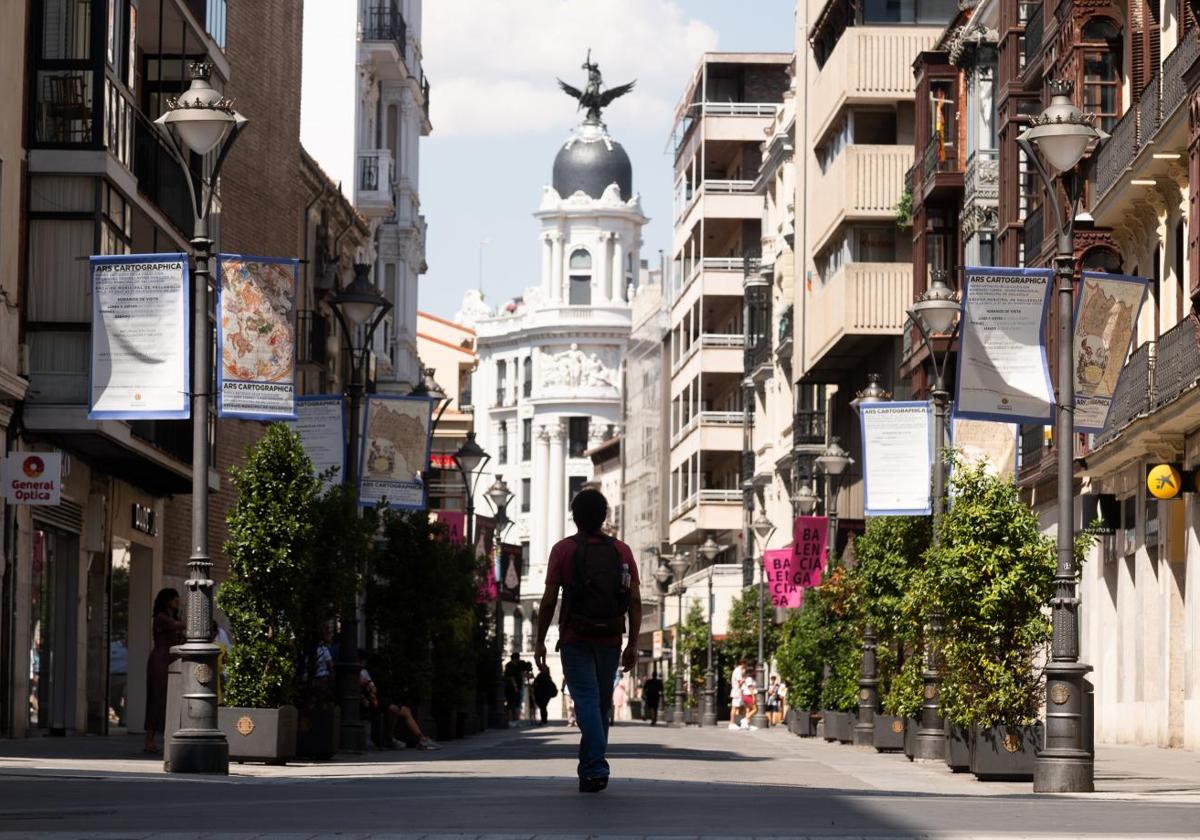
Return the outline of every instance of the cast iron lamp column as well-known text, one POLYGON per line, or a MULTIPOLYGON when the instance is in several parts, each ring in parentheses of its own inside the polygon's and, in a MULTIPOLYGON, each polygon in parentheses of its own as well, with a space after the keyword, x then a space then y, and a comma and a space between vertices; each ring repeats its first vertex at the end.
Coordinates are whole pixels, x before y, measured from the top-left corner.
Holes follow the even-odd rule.
MULTIPOLYGON (((354 281, 329 299, 329 305, 338 321, 350 353, 349 410, 350 419, 343 485, 357 512, 357 485, 359 468, 362 400, 365 392, 365 370, 374 334, 392 305, 371 282, 369 264, 354 264, 354 281)), ((357 659, 358 636, 357 595, 358 578, 362 573, 362 558, 355 558, 355 586, 341 610, 338 661, 336 665, 338 695, 341 714, 339 738, 340 751, 364 752, 367 741, 367 732, 361 717, 361 703, 360 666, 357 659)))
POLYGON ((812 514, 816 509, 819 499, 809 479, 805 478, 804 483, 799 486, 792 498, 793 503, 800 515, 807 516, 812 514))
POLYGON ((1095 114, 1083 113, 1071 103, 1072 85, 1069 81, 1050 81, 1051 103, 1018 138, 1018 143, 1033 164, 1045 186, 1057 226, 1055 265, 1058 322, 1056 447, 1057 451, 1057 561, 1051 605, 1053 628, 1051 660, 1046 667, 1046 731, 1044 748, 1038 753, 1034 777, 1035 792, 1089 792, 1094 790, 1094 764, 1083 729, 1093 723, 1084 713, 1084 677, 1092 668, 1079 661, 1078 599, 1074 567, 1074 402, 1072 317, 1074 278, 1073 228, 1084 178, 1077 170, 1090 145, 1100 146, 1109 136, 1095 126, 1095 114), (1041 158, 1058 172, 1069 201, 1070 217, 1064 220, 1056 186, 1041 158))
POLYGON ((193 423, 191 552, 188 563, 187 598, 187 633, 185 643, 171 650, 182 658, 180 689, 181 728, 173 731, 167 721, 164 768, 175 773, 228 773, 228 744, 218 725, 216 685, 219 648, 211 641, 213 585, 208 540, 210 393, 213 381, 208 289, 210 282, 209 260, 213 243, 208 235, 207 223, 221 166, 247 121, 232 106, 232 101, 209 86, 210 66, 204 62, 191 64, 191 87, 177 98, 168 100, 169 110, 155 121, 177 163, 183 168, 193 213, 192 247, 194 254, 191 418, 193 423), (194 174, 186 156, 206 154, 220 145, 209 181, 194 174))
MULTIPOLYGON (((943 518, 946 474, 944 453, 950 398, 945 379, 946 368, 959 323, 960 305, 953 290, 946 284, 946 271, 936 270, 931 273, 930 286, 908 311, 908 316, 917 326, 928 350, 934 372, 934 381, 930 390, 934 408, 932 514, 932 544, 935 549, 940 545, 940 526, 943 518), (936 336, 945 342, 940 354, 932 342, 936 336)), ((924 632, 924 667, 922 671, 922 701, 920 727, 915 740, 914 760, 942 760, 945 755, 945 723, 940 710, 940 640, 942 629, 941 612, 934 611, 924 632)))
MULTIPOLYGON (((505 702, 503 680, 503 666, 504 652, 502 646, 503 636, 502 577, 497 574, 497 597, 494 618, 494 630, 498 643, 498 652, 494 677, 494 689, 493 706, 501 710, 501 716, 492 715, 489 725, 493 728, 507 728, 510 719, 505 711, 505 702)), ((484 494, 495 511, 494 517, 495 533, 493 551, 500 553, 504 535, 513 524, 507 514, 507 506, 511 502, 513 495, 502 477, 498 476, 484 494)))
MULTIPOLYGON (((657 564, 653 574, 659 597, 659 629, 665 641, 667 599, 672 574, 668 566, 666 555, 661 554, 658 548, 650 548, 646 552, 656 559, 657 564)), ((671 721, 671 712, 665 701, 665 691, 664 696, 660 698, 660 702, 663 707, 663 719, 665 724, 669 725, 671 721)), ((666 669, 664 664, 663 669, 664 674, 666 669)))
POLYGON ((707 589, 707 640, 705 680, 702 711, 700 726, 716 726, 717 720, 715 700, 716 690, 716 679, 713 660, 713 585, 714 562, 723 549, 714 541, 710 532, 703 543, 697 550, 708 566, 707 589))
MULTIPOLYGON (((854 746, 874 746, 874 721, 878 709, 877 644, 876 631, 869 621, 864 621, 862 633, 862 663, 858 699, 858 717, 853 734, 854 746)), ((861 405, 892 401, 892 395, 881 386, 879 374, 871 373, 867 377, 868 385, 849 403, 857 414, 861 405)))
POLYGON ((835 558, 837 529, 837 495, 839 479, 847 467, 853 464, 853 460, 839 444, 839 440, 837 436, 830 438, 830 443, 822 454, 816 458, 816 463, 826 475, 827 511, 827 558, 830 563, 835 558))
POLYGON ((683 582, 689 564, 685 553, 676 553, 669 561, 672 577, 675 583, 677 599, 677 623, 673 649, 675 661, 675 695, 676 701, 674 713, 670 725, 676 727, 685 727, 685 688, 683 676, 684 663, 681 649, 683 622, 682 603, 686 588, 683 582))
POLYGON ((767 728, 770 724, 765 712, 766 698, 766 671, 764 637, 765 589, 765 567, 763 559, 768 541, 776 529, 761 510, 751 525, 756 537, 760 555, 757 561, 759 568, 758 595, 758 646, 756 672, 756 685, 755 712, 749 725, 760 729, 767 728))

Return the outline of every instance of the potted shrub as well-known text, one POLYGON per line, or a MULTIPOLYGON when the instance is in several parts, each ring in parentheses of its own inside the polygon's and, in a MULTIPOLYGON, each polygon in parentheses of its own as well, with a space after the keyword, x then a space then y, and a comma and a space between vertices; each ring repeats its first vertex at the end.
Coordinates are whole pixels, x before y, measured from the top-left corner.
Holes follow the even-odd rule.
POLYGON ((230 577, 220 586, 219 603, 228 618, 235 642, 229 653, 219 724, 227 738, 231 759, 282 762, 294 757, 296 747, 298 675, 295 642, 302 617, 299 593, 311 580, 317 501, 321 487, 297 435, 282 424, 274 424, 248 452, 245 466, 232 469, 232 480, 239 494, 228 516, 228 539, 224 547, 230 558, 230 577))
POLYGON ((828 573, 819 588, 823 619, 822 651, 827 667, 821 690, 821 701, 825 722, 824 739, 852 743, 858 703, 858 680, 861 673, 861 635, 857 619, 854 589, 856 582, 854 574, 843 567, 837 567, 828 573))
MULTIPOLYGON (((940 545, 929 550, 927 570, 918 587, 927 602, 939 604, 945 625, 939 639, 942 663, 941 701, 949 732, 948 751, 956 750, 955 763, 961 767, 963 740, 969 743, 969 768, 981 779, 1032 779, 1039 732, 1038 717, 1043 705, 1044 681, 1040 663, 1046 661, 1051 632, 1050 620, 1043 609, 1053 595, 1055 542, 1041 533, 1038 520, 1010 481, 989 474, 984 467, 954 463, 951 506, 941 522, 940 545)), ((1091 537, 1084 534, 1076 544, 1076 571, 1091 537)))
POLYGON ((920 713, 920 676, 918 667, 916 685, 912 684, 910 666, 907 681, 900 679, 900 668, 916 650, 920 639, 920 618, 913 615, 913 607, 908 600, 912 578, 922 563, 922 555, 928 544, 930 532, 928 520, 922 517, 884 517, 872 518, 854 544, 856 561, 854 575, 857 581, 854 591, 862 621, 872 627, 876 634, 876 678, 881 707, 874 714, 873 745, 880 751, 899 750, 904 748, 905 717, 920 713))
POLYGON ((823 665, 821 634, 824 620, 819 590, 813 589, 806 592, 801 608, 791 612, 780 629, 780 641, 776 657, 780 678, 788 686, 788 703, 794 712, 792 732, 803 737, 816 736, 817 710, 820 706, 823 665))

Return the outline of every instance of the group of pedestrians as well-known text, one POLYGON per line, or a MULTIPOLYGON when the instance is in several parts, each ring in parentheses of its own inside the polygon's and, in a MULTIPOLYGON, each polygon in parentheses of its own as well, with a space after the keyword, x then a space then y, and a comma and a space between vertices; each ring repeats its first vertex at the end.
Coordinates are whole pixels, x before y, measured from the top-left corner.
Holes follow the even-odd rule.
MULTIPOLYGON (((758 684, 752 669, 743 658, 737 662, 731 675, 730 700, 731 709, 729 730, 755 731, 759 728, 750 722, 758 713, 758 684)), ((787 688, 777 675, 771 675, 765 693, 765 706, 763 711, 770 725, 779 725, 783 720, 786 702, 787 688)))

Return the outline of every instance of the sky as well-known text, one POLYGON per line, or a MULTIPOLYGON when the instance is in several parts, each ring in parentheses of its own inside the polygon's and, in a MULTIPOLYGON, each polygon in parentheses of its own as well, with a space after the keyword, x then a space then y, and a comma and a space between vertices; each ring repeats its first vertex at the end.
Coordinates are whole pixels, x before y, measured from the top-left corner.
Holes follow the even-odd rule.
MULTIPOLYGON (((580 67, 589 48, 609 87, 637 79, 637 88, 605 110, 609 132, 624 145, 632 160, 635 189, 651 222, 644 228, 642 257, 654 263, 670 247, 672 166, 668 145, 675 105, 704 50, 792 52, 794 45, 794 0, 424 0, 422 43, 425 70, 431 84, 432 135, 421 140, 420 195, 428 226, 427 253, 428 273, 421 278, 418 299, 421 310, 452 318, 466 290, 482 285, 487 303, 495 306, 540 281, 539 223, 532 216, 549 181, 553 158, 577 121, 576 103, 557 88, 555 76, 581 88, 586 75, 580 67)), ((308 0, 305 6, 301 142, 350 195, 353 168, 355 5, 351 0, 308 0)))

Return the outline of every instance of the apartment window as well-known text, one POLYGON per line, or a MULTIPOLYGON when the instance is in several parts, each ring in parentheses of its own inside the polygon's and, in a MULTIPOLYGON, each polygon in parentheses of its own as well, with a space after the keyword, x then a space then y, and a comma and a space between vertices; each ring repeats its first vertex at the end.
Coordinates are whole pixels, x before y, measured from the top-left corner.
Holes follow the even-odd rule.
POLYGON ((505 360, 498 360, 496 363, 497 379, 497 387, 495 404, 502 407, 505 403, 505 394, 507 386, 507 368, 505 360))
POLYGON ((935 80, 930 83, 929 102, 930 126, 930 138, 936 143, 937 169, 943 169, 945 164, 955 160, 955 150, 957 134, 956 104, 954 94, 954 83, 947 80, 935 80))
POLYGON ((521 489, 520 508, 521 512, 528 513, 531 509, 531 479, 524 477, 521 481, 521 489))
POLYGON ((587 481, 586 477, 582 476, 568 476, 568 505, 572 502, 577 494, 582 490, 587 481))
POLYGON ((1176 288, 1176 307, 1175 319, 1178 323, 1183 319, 1185 310, 1185 302, 1188 297, 1186 287, 1185 270, 1186 224, 1182 219, 1177 222, 1174 233, 1174 268, 1176 288))
POLYGON ((527 462, 531 460, 532 440, 532 429, 533 423, 532 418, 527 418, 522 421, 522 461, 527 462))
POLYGON ((957 0, 863 0, 861 7, 861 18, 863 24, 886 24, 890 23, 925 24, 945 23, 953 18, 957 10, 957 0))
POLYGON ((571 417, 568 423, 568 449, 570 457, 581 457, 588 447, 589 417, 571 417))
POLYGON ((580 249, 573 252, 569 259, 569 294, 568 301, 570 305, 589 305, 591 301, 591 276, 592 262, 590 254, 586 249, 580 249))
POLYGON ((506 464, 508 461, 508 429, 506 421, 500 421, 498 432, 499 437, 498 454, 498 464, 506 464))
POLYGON ((879 228, 873 227, 861 228, 854 230, 854 261, 859 262, 897 262, 895 227, 879 228))
POLYGON ((522 388, 523 396, 527 398, 532 396, 533 376, 532 357, 525 357, 523 365, 523 383, 522 388))
POLYGON ((895 111, 877 111, 865 110, 852 112, 853 126, 853 142, 857 144, 892 145, 897 144, 897 120, 895 111))
POLYGON ((1111 133, 1120 115, 1120 105, 1122 81, 1120 76, 1122 48, 1120 30, 1114 22, 1108 18, 1098 17, 1090 20, 1083 26, 1081 34, 1083 49, 1082 73, 1083 105, 1085 110, 1097 114, 1100 128, 1111 133))

